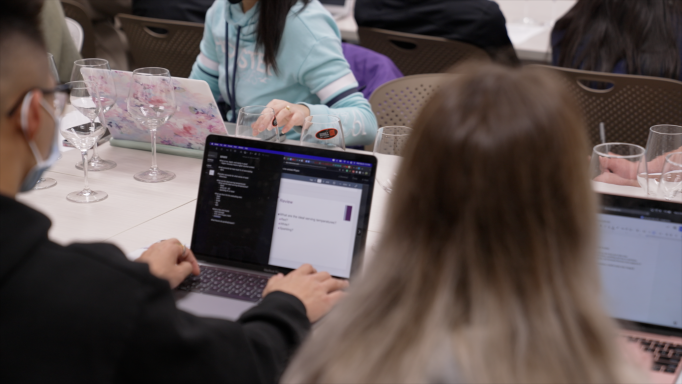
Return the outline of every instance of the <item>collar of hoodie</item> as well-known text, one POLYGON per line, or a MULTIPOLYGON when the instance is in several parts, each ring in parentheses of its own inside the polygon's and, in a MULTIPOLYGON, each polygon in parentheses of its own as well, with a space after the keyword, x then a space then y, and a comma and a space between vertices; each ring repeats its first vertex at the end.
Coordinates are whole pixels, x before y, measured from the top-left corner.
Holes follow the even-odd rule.
POLYGON ((245 13, 242 10, 242 3, 232 4, 226 1, 225 19, 228 24, 235 29, 241 27, 241 31, 240 35, 242 41, 256 41, 256 36, 260 2, 255 4, 250 10, 245 13))

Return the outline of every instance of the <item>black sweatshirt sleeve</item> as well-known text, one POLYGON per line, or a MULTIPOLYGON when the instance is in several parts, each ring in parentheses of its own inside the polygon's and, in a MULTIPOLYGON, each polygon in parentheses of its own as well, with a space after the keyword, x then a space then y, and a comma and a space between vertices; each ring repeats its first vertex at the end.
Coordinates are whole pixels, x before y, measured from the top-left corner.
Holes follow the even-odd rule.
POLYGON ((151 292, 140 292, 148 298, 140 308, 135 330, 121 359, 115 377, 116 382, 167 382, 276 383, 295 349, 299 346, 310 328, 304 305, 296 297, 280 292, 274 292, 265 297, 261 303, 243 314, 237 322, 197 317, 177 309, 169 290, 160 286, 151 292))

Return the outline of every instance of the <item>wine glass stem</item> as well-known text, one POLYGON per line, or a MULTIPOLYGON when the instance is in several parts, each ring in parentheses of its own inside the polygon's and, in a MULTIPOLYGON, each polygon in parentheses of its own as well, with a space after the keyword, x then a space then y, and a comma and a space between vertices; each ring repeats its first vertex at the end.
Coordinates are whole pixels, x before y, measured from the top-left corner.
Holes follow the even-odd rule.
MULTIPOLYGON (((98 144, 96 140, 95 143, 93 147, 93 154, 91 160, 94 162, 97 158, 98 160, 97 149, 98 144)), ((94 121, 95 120, 91 120, 91 132, 94 132, 96 128, 94 121)))
POLYGON ((150 130, 151 140, 152 162, 151 170, 153 171, 157 171, 158 169, 156 159, 156 128, 154 128, 150 130))
POLYGON ((84 179, 84 192, 89 192, 88 172, 88 168, 87 155, 88 151, 86 150, 82 150, 81 152, 83 161, 84 179))

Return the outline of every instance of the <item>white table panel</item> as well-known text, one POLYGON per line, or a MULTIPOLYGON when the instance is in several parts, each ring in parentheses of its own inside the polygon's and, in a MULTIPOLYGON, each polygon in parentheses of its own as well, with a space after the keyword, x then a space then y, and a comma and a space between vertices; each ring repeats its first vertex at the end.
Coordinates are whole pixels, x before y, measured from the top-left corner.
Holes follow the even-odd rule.
MULTIPOLYGON (((144 183, 134 180, 133 175, 138 172, 148 169, 151 165, 151 152, 117 147, 112 147, 107 143, 99 147, 98 153, 102 158, 115 161, 118 167, 107 171, 89 172, 89 178, 95 185, 99 182, 132 185, 142 193, 149 193, 153 195, 157 193, 170 194, 196 199, 197 194, 202 160, 198 159, 157 153, 157 163, 161 169, 171 171, 176 174, 176 178, 168 182, 160 183, 144 183)), ((55 173, 83 177, 83 171, 75 168, 75 163, 80 162, 81 156, 79 151, 73 150, 62 153, 62 157, 50 170, 55 173)))
POLYGON ((66 194, 83 189, 83 177, 50 172, 45 176, 55 178, 58 182, 56 186, 45 190, 34 190, 17 196, 17 200, 47 215, 53 223, 49 235, 55 242, 66 244, 76 241, 82 242, 103 241, 115 235, 161 215, 196 198, 167 193, 163 190, 150 191, 147 186, 133 180, 129 182, 117 182, 112 178, 108 180, 104 178, 91 180, 90 187, 95 190, 102 190, 108 193, 108 198, 101 202, 86 204, 73 203, 66 199, 66 194))

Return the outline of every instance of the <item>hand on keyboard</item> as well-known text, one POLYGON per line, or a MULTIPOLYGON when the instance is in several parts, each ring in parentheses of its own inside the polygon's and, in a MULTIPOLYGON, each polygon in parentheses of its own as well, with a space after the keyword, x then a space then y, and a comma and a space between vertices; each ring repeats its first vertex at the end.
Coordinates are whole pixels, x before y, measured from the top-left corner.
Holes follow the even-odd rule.
POLYGON ((264 296, 273 291, 280 291, 291 294, 301 300, 306 308, 308 318, 311 322, 315 322, 323 316, 342 298, 344 294, 341 290, 348 287, 348 281, 332 278, 330 274, 326 272, 317 272, 309 263, 304 265, 286 275, 279 274, 272 277, 268 282, 263 293, 264 296))
POLYGON ((149 264, 150 272, 157 277, 168 281, 172 289, 176 287, 190 274, 199 275, 200 271, 198 263, 192 251, 188 249, 177 239, 169 239, 153 244, 135 261, 149 264))

